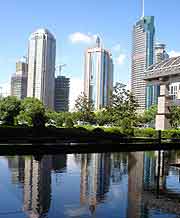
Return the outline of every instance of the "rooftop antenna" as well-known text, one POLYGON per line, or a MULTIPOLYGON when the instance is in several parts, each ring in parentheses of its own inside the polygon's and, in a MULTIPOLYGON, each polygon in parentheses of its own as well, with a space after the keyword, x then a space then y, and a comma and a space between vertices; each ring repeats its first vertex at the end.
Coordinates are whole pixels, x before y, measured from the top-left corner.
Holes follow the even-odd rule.
POLYGON ((101 45, 101 41, 99 36, 98 35, 96 41, 96 45, 99 49, 101 45))
POLYGON ((142 17, 144 17, 145 11, 145 4, 144 0, 142 0, 142 17))
POLYGON ((57 68, 58 74, 58 76, 60 76, 63 68, 64 66, 65 68, 66 64, 60 64, 57 66, 58 70, 57 68))

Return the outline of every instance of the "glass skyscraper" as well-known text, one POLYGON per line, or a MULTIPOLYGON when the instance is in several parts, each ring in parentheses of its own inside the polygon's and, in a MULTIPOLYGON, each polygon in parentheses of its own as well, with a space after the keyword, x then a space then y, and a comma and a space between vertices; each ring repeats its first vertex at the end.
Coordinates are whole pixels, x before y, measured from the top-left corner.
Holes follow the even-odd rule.
POLYGON ((28 65, 28 81, 27 96, 30 97, 34 97, 42 101, 45 106, 52 109, 54 108, 54 94, 55 72, 55 68, 56 46, 56 41, 53 35, 46 29, 40 29, 33 33, 32 33, 29 39, 28 65))
POLYGON ((88 48, 85 53, 85 65, 84 86, 84 92, 85 94, 88 98, 89 99, 93 101, 95 110, 97 110, 105 107, 109 105, 110 103, 110 97, 112 92, 113 86, 113 62, 111 53, 107 50, 101 47, 100 40, 99 36, 98 38, 97 36, 96 46, 93 48, 88 48))
POLYGON ((152 16, 143 16, 133 27, 133 33, 132 54, 132 66, 131 81, 131 85, 132 91, 139 104, 139 110, 144 110, 146 107, 146 100, 148 97, 148 93, 146 87, 146 82, 144 81, 145 71, 147 67, 153 64, 154 54, 154 40, 155 32, 154 21, 154 17, 152 16))
POLYGON ((55 102, 54 108, 56 112, 64 111, 68 111, 69 109, 69 95, 70 83, 70 79, 64 76, 57 76, 55 79, 55 95, 54 104, 55 102))

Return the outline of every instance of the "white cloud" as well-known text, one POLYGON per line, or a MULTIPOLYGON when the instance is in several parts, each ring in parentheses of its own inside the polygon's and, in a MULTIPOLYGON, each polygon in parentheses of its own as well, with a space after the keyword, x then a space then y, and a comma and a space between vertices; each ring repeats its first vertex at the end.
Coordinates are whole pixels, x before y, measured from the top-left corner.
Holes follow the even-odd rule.
POLYGON ((125 54, 121 54, 116 58, 116 62, 118 65, 122 65, 124 63, 126 56, 125 54))
POLYGON ((87 44, 95 42, 95 40, 97 36, 98 35, 86 34, 80 32, 76 32, 69 35, 69 39, 72 43, 76 44, 74 43, 85 43, 87 44))
POLYGON ((80 93, 83 92, 83 80, 78 78, 71 78, 70 81, 70 100, 69 104, 70 102, 69 107, 71 112, 72 110, 73 112, 75 104, 75 100, 77 99, 78 95, 82 94, 80 93))
POLYGON ((2 95, 2 97, 6 97, 10 95, 10 82, 3 82, 5 83, 1 83, 0 86, 0 95, 2 95))
POLYGON ((175 51, 173 50, 168 53, 170 57, 173 57, 180 56, 180 51, 175 51))
POLYGON ((119 43, 115 45, 112 47, 112 50, 116 52, 120 51, 121 47, 119 43))

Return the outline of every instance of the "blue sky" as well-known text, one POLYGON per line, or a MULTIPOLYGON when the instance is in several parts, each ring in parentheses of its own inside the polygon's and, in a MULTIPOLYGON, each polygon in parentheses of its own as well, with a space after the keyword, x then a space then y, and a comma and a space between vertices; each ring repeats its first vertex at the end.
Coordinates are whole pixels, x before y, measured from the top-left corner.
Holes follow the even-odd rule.
MULTIPOLYGON (((62 63, 68 64, 64 70, 64 74, 71 77, 73 81, 83 79, 83 56, 85 48, 91 46, 90 40, 92 35, 100 34, 103 39, 104 46, 112 51, 115 67, 114 77, 115 81, 120 80, 126 83, 130 80, 131 52, 131 38, 133 24, 138 20, 141 15, 141 0, 93 0, 89 1, 85 0, 30 0, 26 1, 22 0, 2 0, 0 8, 0 25, 1 29, 0 40, 0 85, 8 82, 11 74, 15 71, 15 61, 27 54, 28 44, 28 38, 31 33, 37 29, 43 27, 47 28, 55 35, 57 42, 57 64, 62 63), (73 43, 70 39, 74 39, 73 43)), ((167 50, 172 53, 180 52, 180 15, 179 11, 180 7, 180 0, 145 0, 145 15, 155 15, 156 35, 157 40, 167 44, 167 50)))

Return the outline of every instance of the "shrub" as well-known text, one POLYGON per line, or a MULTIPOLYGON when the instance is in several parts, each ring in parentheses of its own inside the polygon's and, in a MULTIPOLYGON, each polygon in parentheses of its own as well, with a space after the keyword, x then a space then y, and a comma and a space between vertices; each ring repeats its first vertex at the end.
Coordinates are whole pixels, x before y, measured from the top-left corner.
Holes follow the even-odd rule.
POLYGON ((92 130, 92 134, 93 133, 104 136, 105 134, 104 130, 100 128, 96 128, 92 130))
POLYGON ((74 125, 74 124, 71 118, 69 116, 65 121, 64 127, 68 128, 72 128, 74 125))
POLYGON ((142 129, 138 128, 135 128, 134 131, 134 136, 137 137, 152 137, 156 138, 157 136, 157 131, 155 129, 151 128, 142 129))

